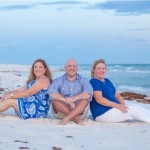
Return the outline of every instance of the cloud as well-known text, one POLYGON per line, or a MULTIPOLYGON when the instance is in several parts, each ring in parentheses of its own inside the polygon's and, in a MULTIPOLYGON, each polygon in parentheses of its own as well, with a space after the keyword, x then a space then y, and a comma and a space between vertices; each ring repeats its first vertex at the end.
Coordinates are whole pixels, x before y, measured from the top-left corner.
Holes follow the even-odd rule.
POLYGON ((109 1, 96 3, 96 2, 91 4, 90 2, 80 1, 55 1, 49 2, 24 4, 18 5, 20 4, 14 5, 12 5, 0 6, 0 10, 5 10, 9 11, 16 10, 20 10, 31 9, 38 6, 48 6, 52 5, 63 6, 63 9, 68 9, 69 7, 67 6, 73 6, 78 5, 80 4, 84 6, 83 9, 92 9, 107 10, 111 10, 115 11, 115 14, 118 15, 138 15, 143 14, 150 13, 150 1, 144 0, 119 0, 117 1, 109 1))
POLYGON ((108 10, 114 10, 117 16, 118 15, 138 15, 150 13, 150 1, 144 0, 139 1, 139 0, 135 1, 137 0, 133 0, 127 1, 128 0, 125 0, 121 1, 108 1, 101 3, 96 3, 93 5, 91 5, 90 4, 89 9, 93 9, 108 10))
POLYGON ((30 9, 38 6, 42 6, 57 5, 75 5, 82 4, 82 2, 74 1, 59 1, 55 2, 49 2, 41 3, 29 4, 15 5, 10 5, 2 6, 1 5, 0 10, 8 10, 6 11, 19 10, 30 9))
POLYGON ((146 31, 150 30, 149 28, 138 28, 134 29, 127 29, 130 31, 146 31))
POLYGON ((14 42, 8 42, 10 43, 6 42, 8 43, 0 43, 0 51, 11 50, 16 49, 20 47, 21 47, 20 43, 14 42))
POLYGON ((42 5, 59 5, 57 4, 61 5, 60 4, 66 5, 70 5, 81 4, 83 2, 75 1, 59 1, 55 2, 51 2, 43 3, 39 3, 42 5))
POLYGON ((137 44, 142 43, 149 43, 149 40, 145 38, 140 37, 130 36, 119 35, 117 36, 112 38, 112 40, 116 40, 117 42, 120 41, 128 43, 139 43, 137 44))
POLYGON ((0 7, 0 10, 8 10, 6 11, 11 10, 9 11, 14 10, 20 10, 29 9, 34 7, 34 5, 9 5, 11 6, 6 6, 0 7))

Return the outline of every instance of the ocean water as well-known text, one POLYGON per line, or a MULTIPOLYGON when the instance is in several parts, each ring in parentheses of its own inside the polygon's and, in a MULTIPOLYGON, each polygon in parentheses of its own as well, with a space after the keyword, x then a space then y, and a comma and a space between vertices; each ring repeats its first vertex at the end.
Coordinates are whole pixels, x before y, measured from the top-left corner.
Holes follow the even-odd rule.
MULTIPOLYGON (((106 78, 110 79, 118 91, 123 92, 123 91, 127 91, 139 93, 148 95, 149 97, 150 95, 150 64, 109 64, 108 66, 107 64, 107 69, 106 78)), ((79 67, 80 72, 89 79, 90 79, 90 75, 91 65, 80 65, 79 67)))
MULTIPOLYGON (((121 92, 126 91, 134 92, 148 95, 149 97, 150 95, 150 64, 110 64, 108 65, 107 66, 107 72, 106 77, 110 79, 113 83, 117 89, 117 90, 121 92)), ((3 72, 12 73, 19 76, 24 76, 28 77, 29 71, 31 66, 29 65, 15 65, 9 64, 11 65, 5 64, 0 64, 0 72, 3 72)), ((65 73, 64 69, 64 65, 60 64, 61 65, 49 65, 53 75, 53 79, 54 79, 60 76, 65 73)), ((91 65, 87 64, 83 64, 85 65, 79 65, 79 69, 78 72, 82 75, 90 79, 90 77, 91 65)))

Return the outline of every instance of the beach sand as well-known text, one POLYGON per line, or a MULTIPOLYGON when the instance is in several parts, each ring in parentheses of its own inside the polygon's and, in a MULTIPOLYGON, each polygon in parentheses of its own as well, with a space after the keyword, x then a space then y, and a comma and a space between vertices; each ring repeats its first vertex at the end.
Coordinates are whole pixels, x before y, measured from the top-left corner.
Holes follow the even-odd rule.
POLYGON ((99 149, 106 150, 136 150, 140 149, 145 150, 150 150, 150 125, 142 122, 136 121, 130 121, 122 123, 99 123, 92 120, 88 118, 84 121, 85 125, 78 125, 71 121, 66 125, 56 125, 60 121, 54 118, 50 112, 47 119, 33 119, 23 120, 16 117, 13 109, 9 109, 9 110, 5 112, 0 114, 0 150, 17 150, 21 149, 25 150, 93 150, 101 150, 99 149))
MULTIPOLYGON (((66 125, 56 125, 60 121, 54 118, 49 110, 49 116, 45 119, 35 119, 23 120, 16 117, 13 109, 12 108, 0 114, 0 150, 141 150, 139 149, 146 150, 150 150, 150 125, 142 122, 136 121, 130 121, 122 123, 100 123, 96 122, 91 119, 90 110, 87 117, 84 122, 85 125, 78 125, 71 121, 66 125)), ((0 75, 1 87, 6 90, 12 90, 17 88, 24 84, 27 78, 22 76, 13 74, 6 72, 1 72, 0 75)), ((150 104, 140 103, 138 104, 150 109, 150 104)), ((128 102, 126 103, 137 103, 139 102, 134 101, 128 102)))

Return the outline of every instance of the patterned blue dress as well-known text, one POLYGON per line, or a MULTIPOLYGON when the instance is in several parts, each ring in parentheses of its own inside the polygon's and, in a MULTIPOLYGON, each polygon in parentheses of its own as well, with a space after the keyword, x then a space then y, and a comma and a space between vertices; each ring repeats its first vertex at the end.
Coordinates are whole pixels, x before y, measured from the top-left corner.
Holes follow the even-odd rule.
MULTIPOLYGON (((48 90, 41 89, 38 93, 31 95, 27 97, 22 98, 18 98, 18 103, 19 115, 16 111, 16 114, 20 116, 24 119, 35 118, 46 118, 49 110, 50 104, 48 92, 48 90)), ((35 80, 31 82, 26 86, 26 89, 28 89, 37 81, 35 80)))

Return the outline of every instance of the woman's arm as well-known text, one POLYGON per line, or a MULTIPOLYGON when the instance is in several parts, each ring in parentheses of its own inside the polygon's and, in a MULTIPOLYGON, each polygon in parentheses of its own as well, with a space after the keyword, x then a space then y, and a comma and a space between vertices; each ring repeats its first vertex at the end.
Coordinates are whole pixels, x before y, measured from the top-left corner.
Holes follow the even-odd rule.
MULTIPOLYGON (((9 97, 11 96, 11 94, 17 93, 19 91, 24 91, 26 87, 26 85, 22 86, 21 88, 14 90, 6 92, 2 95, 2 101, 6 100, 6 97, 9 97)), ((13 97, 11 97, 11 98, 12 98, 13 97)), ((7 98, 7 99, 8 99, 9 98, 7 98)))
POLYGON ((38 79, 35 83, 35 84, 32 85, 29 89, 25 90, 20 90, 13 93, 13 97, 12 98, 11 94, 7 94, 4 98, 5 99, 13 98, 16 99, 22 97, 26 97, 34 94, 38 92, 42 89, 48 89, 48 87, 50 83, 49 79, 46 77, 42 77, 38 79))
POLYGON ((3 93, 6 94, 15 93, 19 91, 24 91, 26 87, 26 85, 22 86, 21 88, 14 90, 3 93))
POLYGON ((122 104, 118 104, 114 102, 112 102, 102 96, 102 92, 98 91, 94 91, 94 97, 97 102, 98 103, 102 105, 111 107, 119 109, 121 112, 126 113, 127 112, 127 108, 128 108, 126 105, 122 104))
POLYGON ((125 103, 121 95, 119 95, 121 94, 117 92, 115 93, 115 97, 121 104, 125 104, 125 103))

